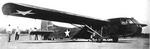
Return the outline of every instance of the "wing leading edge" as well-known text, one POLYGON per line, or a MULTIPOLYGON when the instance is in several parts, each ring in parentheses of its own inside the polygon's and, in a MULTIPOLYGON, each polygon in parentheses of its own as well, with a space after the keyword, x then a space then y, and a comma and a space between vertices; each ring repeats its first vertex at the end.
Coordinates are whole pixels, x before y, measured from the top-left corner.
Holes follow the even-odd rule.
POLYGON ((3 14, 5 15, 9 15, 23 17, 31 18, 38 19, 47 20, 52 21, 67 22, 65 23, 77 24, 86 25, 84 24, 94 27, 95 25, 95 27, 104 25, 108 23, 108 22, 100 20, 89 18, 73 14, 69 14, 65 12, 59 11, 56 10, 43 8, 30 5, 23 4, 11 3, 7 3, 3 5, 2 10, 3 14))

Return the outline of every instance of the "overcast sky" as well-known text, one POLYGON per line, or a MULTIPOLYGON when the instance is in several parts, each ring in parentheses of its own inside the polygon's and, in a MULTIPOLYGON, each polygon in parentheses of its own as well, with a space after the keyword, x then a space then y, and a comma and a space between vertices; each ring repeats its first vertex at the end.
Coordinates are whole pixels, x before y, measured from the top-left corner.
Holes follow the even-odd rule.
MULTIPOLYGON (((133 17, 139 21, 141 23, 149 24, 150 25, 150 22, 148 21, 150 17, 148 17, 149 15, 148 14, 150 10, 148 9, 150 5, 148 4, 149 0, 0 0, 0 7, 2 7, 2 5, 8 2, 21 3, 33 5, 46 8, 54 9, 67 12, 73 13, 86 16, 89 17, 95 18, 98 19, 105 20, 110 18, 125 17, 133 17)), ((34 26, 35 27, 39 27, 40 23, 39 20, 35 20, 27 18, 24 19, 20 18, 9 17, 4 15, 0 12, 0 22, 3 24, 0 24, 2 28, 2 26, 7 26, 7 24, 11 23, 23 27, 21 28, 26 28, 23 26, 28 26, 28 28, 32 26, 32 27, 34 26), (27 23, 31 23, 30 25, 27 23)), ((150 32, 148 28, 149 26, 148 26, 144 28, 144 32, 150 32)), ((0 8, 0 11, 2 10, 0 8)))

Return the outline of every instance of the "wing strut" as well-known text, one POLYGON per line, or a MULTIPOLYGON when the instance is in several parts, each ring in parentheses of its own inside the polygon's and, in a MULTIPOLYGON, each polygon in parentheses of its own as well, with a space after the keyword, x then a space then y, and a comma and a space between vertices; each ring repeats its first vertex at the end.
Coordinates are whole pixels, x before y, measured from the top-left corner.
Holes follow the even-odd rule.
POLYGON ((87 25, 84 25, 91 30, 91 32, 92 30, 94 34, 95 32, 98 36, 102 37, 102 34, 100 34, 96 31, 87 25))

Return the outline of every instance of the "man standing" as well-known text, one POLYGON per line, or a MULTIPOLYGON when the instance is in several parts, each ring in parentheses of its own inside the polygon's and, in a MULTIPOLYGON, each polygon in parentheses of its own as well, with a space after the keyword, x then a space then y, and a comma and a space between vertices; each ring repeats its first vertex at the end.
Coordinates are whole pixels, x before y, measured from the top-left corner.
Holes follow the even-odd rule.
POLYGON ((15 40, 18 40, 19 38, 20 30, 18 26, 15 32, 15 40))
MULTIPOLYGON (((36 32, 35 36, 35 40, 38 40, 38 34, 36 32)), ((31 31, 37 31, 37 28, 35 26, 34 29, 31 31)))
POLYGON ((12 33, 12 28, 10 24, 9 24, 7 28, 8 38, 8 42, 10 42, 12 33))
POLYGON ((32 40, 31 33, 32 29, 30 28, 31 29, 27 30, 29 35, 29 40, 32 40))

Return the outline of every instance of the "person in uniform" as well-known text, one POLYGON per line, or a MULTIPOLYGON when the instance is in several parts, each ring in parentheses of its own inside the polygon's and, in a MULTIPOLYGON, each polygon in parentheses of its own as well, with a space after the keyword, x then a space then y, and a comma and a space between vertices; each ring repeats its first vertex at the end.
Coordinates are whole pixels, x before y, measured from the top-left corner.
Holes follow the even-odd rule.
POLYGON ((20 31, 18 26, 15 32, 15 40, 18 40, 19 38, 20 31))
POLYGON ((9 24, 6 30, 7 30, 8 36, 8 42, 10 42, 11 41, 12 29, 11 25, 9 24))
POLYGON ((12 31, 8 31, 8 42, 10 42, 11 41, 12 31))
POLYGON ((31 34, 32 30, 31 28, 28 30, 27 31, 29 35, 29 40, 32 40, 31 34))
MULTIPOLYGON (((38 34, 35 34, 35 40, 38 40, 38 34)), ((36 26, 33 30, 33 31, 37 31, 37 30, 36 26)))

